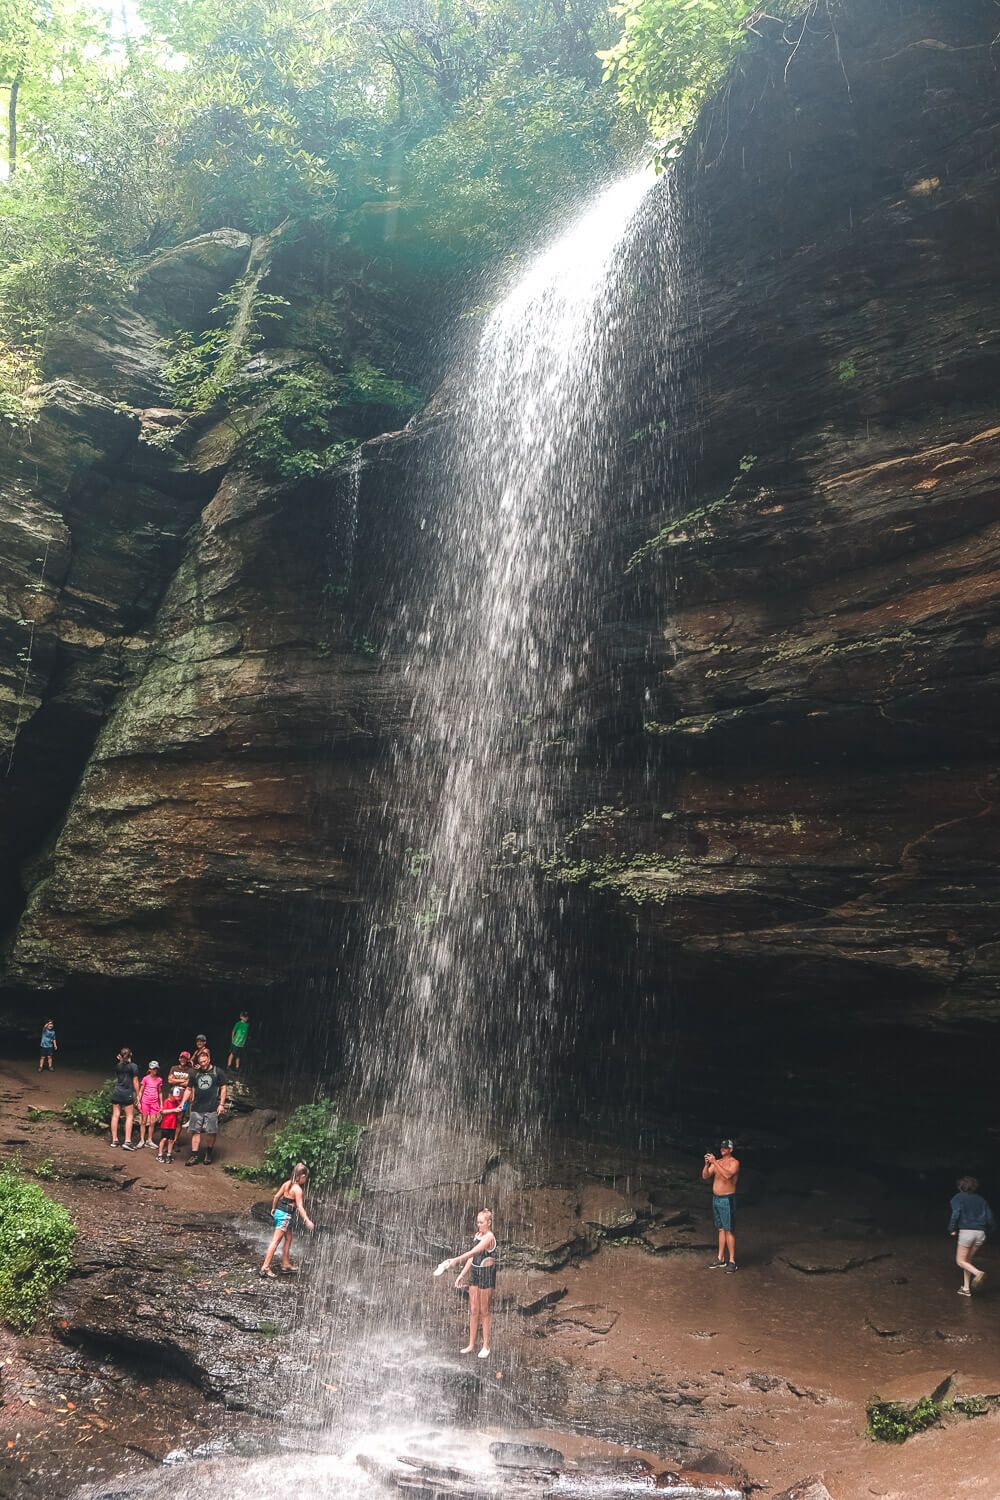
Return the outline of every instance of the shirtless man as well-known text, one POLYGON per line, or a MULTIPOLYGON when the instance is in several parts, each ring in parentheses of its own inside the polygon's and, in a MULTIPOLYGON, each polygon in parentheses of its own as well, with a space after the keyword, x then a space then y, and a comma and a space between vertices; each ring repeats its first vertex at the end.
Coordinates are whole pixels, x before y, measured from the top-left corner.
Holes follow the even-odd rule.
POLYGON ((736 1261, 734 1223, 735 1196, 741 1164, 733 1154, 733 1141, 724 1139, 720 1145, 720 1157, 710 1153, 705 1154, 702 1175, 703 1180, 712 1183, 713 1222, 718 1231, 718 1258, 710 1264, 712 1268, 734 1273, 738 1270, 736 1261))

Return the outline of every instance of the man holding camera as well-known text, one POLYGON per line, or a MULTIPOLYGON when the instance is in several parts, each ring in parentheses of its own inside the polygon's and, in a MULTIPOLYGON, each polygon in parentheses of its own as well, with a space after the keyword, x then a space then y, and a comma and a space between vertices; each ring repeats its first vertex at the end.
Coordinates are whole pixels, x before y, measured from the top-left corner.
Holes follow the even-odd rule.
POLYGON ((717 1158, 713 1153, 705 1153, 702 1179, 712 1184, 713 1221, 718 1233, 718 1256, 710 1267, 734 1273, 738 1270, 735 1253, 735 1197, 741 1165, 733 1153, 733 1140, 723 1140, 720 1145, 720 1154, 717 1158))

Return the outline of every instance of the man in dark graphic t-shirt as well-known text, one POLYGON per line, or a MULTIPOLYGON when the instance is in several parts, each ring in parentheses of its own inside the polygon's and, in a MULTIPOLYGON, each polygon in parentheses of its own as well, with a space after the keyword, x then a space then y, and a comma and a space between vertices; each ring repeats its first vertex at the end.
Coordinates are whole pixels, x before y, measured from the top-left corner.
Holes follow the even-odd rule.
POLYGON ((208 1049, 202 1049, 193 1060, 186 1098, 190 1100, 191 1153, 185 1165, 190 1166, 203 1162, 211 1163, 218 1130, 219 1118, 226 1108, 227 1083, 225 1071, 213 1064, 208 1049))

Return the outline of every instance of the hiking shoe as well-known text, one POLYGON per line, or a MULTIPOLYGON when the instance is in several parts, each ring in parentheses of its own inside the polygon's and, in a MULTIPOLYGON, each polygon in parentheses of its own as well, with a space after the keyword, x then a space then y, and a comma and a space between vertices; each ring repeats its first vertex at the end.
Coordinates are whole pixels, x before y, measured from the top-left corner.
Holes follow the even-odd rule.
POLYGON ((110 1146, 113 1148, 119 1148, 120 1144, 117 1139, 112 1139, 110 1142, 110 1146))
POLYGON ((728 1264, 727 1262, 716 1259, 707 1264, 709 1269, 726 1269, 728 1264))
POLYGON ((198 1154, 192 1154, 185 1163, 185 1167, 189 1167, 203 1163, 203 1159, 199 1152, 198 1154))
POLYGON ((205 1154, 203 1159, 205 1164, 211 1164, 213 1160, 213 1155, 211 1150, 206 1150, 205 1154))
POLYGON ((735 1273, 738 1269, 738 1264, 734 1262, 730 1262, 725 1266, 725 1270, 729 1273, 735 1273))
POLYGON ((133 1151, 137 1149, 133 1143, 127 1141, 122 1143, 121 1149, 128 1151, 133 1151))
POLYGON ((958 1295, 966 1297, 971 1297, 972 1294, 970 1290, 964 1287, 958 1289, 958 1295))

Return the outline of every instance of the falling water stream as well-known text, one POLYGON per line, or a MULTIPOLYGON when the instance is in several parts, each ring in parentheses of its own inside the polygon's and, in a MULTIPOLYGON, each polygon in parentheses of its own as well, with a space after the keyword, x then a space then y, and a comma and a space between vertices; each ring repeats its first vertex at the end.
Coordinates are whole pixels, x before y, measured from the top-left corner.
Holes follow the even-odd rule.
POLYGON ((381 1100, 365 1159, 366 1194, 356 1243, 329 1237, 312 1280, 312 1315, 325 1294, 330 1314, 345 1327, 352 1374, 345 1386, 343 1360, 320 1353, 311 1361, 307 1405, 325 1407, 339 1448, 352 1433, 396 1431, 419 1420, 531 1421, 516 1399, 516 1364, 508 1350, 490 1360, 487 1383, 456 1358, 464 1314, 449 1284, 429 1277, 435 1260, 471 1243, 478 1196, 489 1199, 503 1245, 505 1199, 518 1179, 502 1170, 540 1151, 547 1121, 545 1085, 553 1037, 572 1012, 559 949, 540 904, 537 862, 551 847, 582 722, 599 584, 589 552, 622 457, 621 395, 633 374, 636 320, 650 321, 630 281, 630 254, 656 177, 646 170, 611 184, 534 261, 494 311, 450 384, 456 406, 445 453, 422 479, 438 518, 433 576, 415 579, 397 643, 412 693, 411 732, 396 746, 390 782, 397 791, 394 828, 370 827, 382 867, 357 967, 352 1064, 355 1094, 381 1100))
MULTIPOLYGON (((631 252, 642 237, 664 230, 663 192, 654 217, 649 171, 610 185, 536 258, 492 314, 450 383, 453 405, 446 450, 419 479, 436 515, 436 560, 430 576, 414 578, 395 644, 413 698, 408 734, 400 736, 387 779, 395 790, 393 807, 373 809, 366 838, 379 866, 355 973, 349 1053, 354 1097, 378 1100, 364 1163, 366 1190, 353 1228, 321 1237, 299 1297, 299 1368, 290 1388, 297 1413, 322 1413, 313 1454, 282 1463, 280 1482, 339 1497, 382 1492, 353 1457, 357 1449, 393 1452, 431 1422, 465 1452, 483 1429, 531 1428, 537 1416, 518 1394, 517 1361, 497 1328, 488 1365, 457 1356, 465 1315, 450 1278, 432 1279, 434 1261, 471 1244, 480 1195, 494 1208, 503 1264, 505 1211, 526 1163, 543 1148, 547 1121, 546 1080, 554 1037, 572 1011, 559 944, 539 895, 538 860, 551 846, 574 771, 575 744, 583 724, 601 581, 594 571, 593 540, 622 467, 621 397, 631 378, 638 330, 656 318, 631 283, 631 252)), ((244 1495, 271 1494, 274 1475, 267 1464, 240 1477, 244 1495)), ((360 469, 349 473, 351 524, 355 525, 360 469)))

